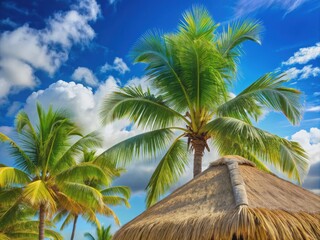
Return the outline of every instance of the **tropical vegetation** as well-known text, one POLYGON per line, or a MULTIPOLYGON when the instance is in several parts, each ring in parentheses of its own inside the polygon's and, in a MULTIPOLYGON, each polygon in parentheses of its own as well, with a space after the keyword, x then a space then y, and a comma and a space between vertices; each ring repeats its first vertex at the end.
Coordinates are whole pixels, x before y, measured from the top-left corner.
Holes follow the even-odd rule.
POLYGON ((308 163, 306 153, 297 142, 290 141, 253 126, 266 109, 282 113, 293 124, 298 124, 302 115, 299 90, 285 86, 289 79, 282 73, 266 73, 234 97, 230 94, 234 82, 237 77, 237 69, 242 50, 242 44, 247 41, 260 43, 261 24, 256 21, 245 21, 233 23, 221 29, 204 7, 197 6, 185 12, 176 32, 164 34, 160 31, 149 31, 140 38, 133 48, 131 55, 136 63, 146 63, 145 73, 149 80, 150 88, 145 89, 141 86, 127 86, 116 91, 104 101, 100 114, 105 124, 117 119, 128 118, 137 126, 149 131, 128 139, 113 146, 105 152, 120 164, 127 164, 130 160, 138 158, 156 158, 160 155, 160 160, 147 186, 147 206, 152 205, 174 184, 185 171, 188 162, 187 149, 193 152, 193 171, 194 177, 202 171, 202 160, 204 152, 213 147, 218 150, 220 155, 235 154, 245 157, 252 161, 260 168, 268 171, 268 166, 272 165, 300 183, 308 168, 308 163))
MULTIPOLYGON (((70 240, 74 239, 77 221, 79 216, 80 215, 89 222, 95 225, 99 230, 101 227, 101 225, 98 218, 97 218, 96 214, 101 214, 107 216, 112 216, 116 224, 120 226, 120 222, 117 216, 114 211, 109 207, 123 204, 128 207, 130 206, 128 200, 131 194, 131 190, 125 186, 111 186, 113 178, 121 176, 120 175, 125 169, 117 168, 112 162, 108 161, 104 165, 103 171, 107 173, 111 177, 110 182, 108 185, 102 182, 98 179, 89 179, 85 181, 86 185, 95 188, 93 189, 98 189, 103 196, 103 207, 100 209, 93 209, 86 206, 74 206, 73 210, 67 209, 61 209, 54 219, 54 222, 57 222, 63 220, 60 230, 62 230, 71 223, 73 224, 70 240)), ((95 163, 95 160, 100 156, 96 154, 96 151, 88 151, 85 149, 83 149, 82 156, 77 164, 95 163)))
MULTIPOLYGON (((16 168, 3 165, 0 166, 0 181, 1 207, 0 223, 7 222, 6 233, 14 221, 24 221, 20 212, 30 208, 39 214, 39 222, 33 222, 31 226, 38 226, 38 239, 44 239, 46 233, 54 235, 46 229, 46 223, 55 213, 63 211, 70 213, 74 216, 82 214, 94 222, 96 212, 113 216, 117 219, 114 213, 106 204, 119 204, 123 202, 127 203, 128 189, 124 187, 110 187, 111 182, 114 176, 119 174, 121 170, 109 170, 106 163, 103 168, 90 161, 77 162, 77 158, 84 150, 99 147, 102 140, 94 133, 83 136, 79 127, 70 120, 67 113, 59 110, 54 111, 51 107, 46 112, 38 103, 37 108, 38 119, 36 127, 24 111, 17 113, 15 125, 20 141, 16 142, 4 134, 0 132, 0 141, 8 142, 15 160, 16 168), (126 197, 112 195, 119 193, 126 197)), ((34 228, 30 228, 30 234, 34 232, 34 228)), ((21 227, 29 225, 20 224, 21 227)))
POLYGON ((101 228, 97 227, 96 230, 96 238, 90 233, 85 233, 84 236, 89 240, 111 240, 113 236, 111 233, 111 225, 110 225, 107 227, 102 226, 101 228))

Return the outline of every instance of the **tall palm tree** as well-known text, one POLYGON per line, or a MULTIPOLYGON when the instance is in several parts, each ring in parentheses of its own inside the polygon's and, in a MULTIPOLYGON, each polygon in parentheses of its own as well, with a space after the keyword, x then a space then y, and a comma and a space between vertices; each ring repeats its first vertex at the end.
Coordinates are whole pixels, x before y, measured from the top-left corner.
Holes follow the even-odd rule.
POLYGON ((99 141, 95 134, 81 135, 80 130, 73 122, 71 122, 65 113, 61 111, 53 111, 51 107, 46 113, 38 103, 37 107, 38 119, 38 123, 36 127, 32 123, 26 113, 22 111, 17 114, 16 119, 16 129, 20 138, 19 144, 14 141, 4 134, 0 132, 0 140, 10 143, 12 154, 15 158, 15 163, 17 168, 6 166, 0 166, 0 188, 9 189, 16 194, 14 203, 9 210, 0 217, 3 219, 9 217, 11 211, 22 203, 37 209, 39 213, 39 239, 44 239, 45 229, 45 220, 51 217, 56 211, 58 206, 63 206, 67 209, 76 204, 85 205, 91 208, 99 208, 103 203, 103 196, 101 192, 85 184, 86 179, 97 179, 108 184, 109 180, 107 175, 100 168, 93 164, 89 163, 81 165, 76 165, 75 154, 79 153, 83 147, 91 147, 99 145, 99 141))
POLYGON ((96 233, 97 237, 96 239, 91 233, 85 233, 84 235, 87 239, 94 240, 111 240, 113 236, 111 233, 111 225, 110 225, 106 228, 102 226, 101 228, 97 227, 96 229, 96 233))
MULTIPOLYGON (((107 216, 112 216, 117 224, 120 224, 118 217, 110 207, 123 204, 128 207, 130 206, 128 200, 130 197, 131 193, 129 188, 125 186, 111 186, 112 182, 115 177, 119 177, 121 173, 125 169, 117 168, 112 162, 108 161, 107 162, 102 169, 108 176, 110 179, 108 185, 98 179, 88 179, 85 183, 86 185, 98 190, 102 194, 103 198, 103 206, 100 208, 93 209, 89 207, 76 205, 67 209, 62 208, 56 216, 54 221, 56 222, 62 220, 64 217, 60 230, 62 230, 72 222, 73 222, 73 226, 70 240, 73 240, 75 235, 76 226, 79 215, 83 216, 87 221, 93 223, 100 229, 100 223, 95 214, 101 214, 107 216)), ((93 163, 98 156, 95 151, 91 150, 83 149, 82 152, 82 157, 78 164, 82 164, 93 163)))
POLYGON ((185 12, 176 32, 171 34, 164 34, 159 31, 150 31, 141 37, 134 47, 132 53, 135 62, 147 64, 145 72, 153 91, 148 89, 144 92, 141 86, 131 86, 125 87, 115 92, 104 101, 101 114, 105 124, 120 118, 128 118, 138 126, 141 126, 151 131, 136 136, 115 145, 106 152, 114 158, 127 163, 133 156, 154 157, 158 153, 164 153, 147 186, 147 206, 152 205, 179 177, 185 170, 187 164, 186 149, 188 145, 193 151, 193 172, 195 176, 202 171, 202 158, 205 150, 210 150, 209 143, 213 145, 221 155, 230 154, 236 154, 244 156, 254 162, 262 169, 267 169, 264 163, 272 164, 292 178, 300 182, 308 167, 308 163, 306 154, 299 144, 269 133, 254 126, 251 120, 257 120, 263 113, 264 108, 283 113, 292 124, 297 124, 301 118, 300 91, 283 86, 288 81, 283 73, 267 73, 254 82, 235 97, 231 98, 229 92, 236 75, 237 63, 241 54, 241 44, 247 40, 260 43, 259 33, 261 28, 259 22, 249 21, 239 22, 229 26, 221 31, 217 31, 218 25, 214 22, 206 9, 202 7, 194 7, 189 11, 185 12))

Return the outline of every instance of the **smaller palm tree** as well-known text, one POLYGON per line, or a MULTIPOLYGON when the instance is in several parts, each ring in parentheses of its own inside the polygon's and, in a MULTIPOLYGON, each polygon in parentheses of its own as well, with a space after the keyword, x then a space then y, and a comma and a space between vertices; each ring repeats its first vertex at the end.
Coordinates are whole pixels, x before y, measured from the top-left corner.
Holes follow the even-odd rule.
POLYGON ((116 167, 112 161, 106 161, 109 159, 105 159, 105 155, 96 155, 96 151, 88 151, 87 149, 83 149, 82 155, 83 155, 78 164, 79 165, 83 165, 89 163, 94 164, 98 157, 106 160, 103 165, 96 165, 101 168, 101 170, 105 172, 110 179, 110 183, 107 185, 99 179, 87 179, 85 182, 86 185, 91 187, 95 189, 101 193, 103 197, 103 203, 102 207, 93 209, 85 205, 76 204, 73 206, 71 206, 67 209, 63 207, 55 217, 54 222, 58 222, 64 218, 64 220, 61 226, 60 230, 63 230, 67 226, 73 221, 73 226, 70 240, 74 239, 78 217, 81 216, 91 223, 96 225, 100 229, 100 223, 95 214, 101 214, 107 216, 112 216, 117 225, 120 225, 119 219, 114 212, 109 206, 114 206, 123 204, 127 207, 130 207, 128 200, 131 194, 130 188, 123 186, 111 186, 112 181, 115 177, 119 177, 124 170, 124 169, 116 167))
POLYGON ((113 236, 111 233, 111 225, 109 225, 109 226, 105 228, 105 227, 98 228, 97 226, 96 231, 97 238, 93 237, 93 235, 89 233, 85 233, 84 235, 87 239, 94 240, 111 240, 113 236))

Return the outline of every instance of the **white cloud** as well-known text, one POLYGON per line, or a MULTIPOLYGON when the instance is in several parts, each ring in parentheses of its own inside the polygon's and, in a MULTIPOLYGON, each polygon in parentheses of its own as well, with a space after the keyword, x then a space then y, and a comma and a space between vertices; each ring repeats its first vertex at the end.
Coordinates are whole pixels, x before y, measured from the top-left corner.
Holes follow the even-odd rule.
POLYGON ((320 55, 320 43, 319 41, 316 45, 299 49, 299 51, 295 52, 293 56, 292 56, 286 61, 281 63, 284 65, 303 64, 305 64, 312 60, 313 60, 319 57, 320 55))
POLYGON ((46 27, 42 29, 35 29, 26 24, 12 31, 3 32, 0 36, 0 52, 2 68, 0 75, 0 84, 5 86, 6 89, 1 91, 0 97, 5 97, 13 90, 17 90, 25 88, 34 88, 37 83, 34 74, 35 70, 43 70, 51 75, 54 74, 61 64, 67 60, 70 49, 74 44, 87 44, 96 34, 89 24, 90 21, 94 21, 98 16, 100 10, 95 0, 79 0, 78 5, 71 6, 71 10, 64 12, 59 12, 46 21, 46 27), (12 68, 17 65, 22 66, 22 73, 13 73, 12 68), (25 74, 25 80, 22 81, 17 75, 21 75, 25 74))
POLYGON ((101 72, 105 72, 114 70, 120 73, 121 74, 123 74, 131 70, 129 68, 127 65, 123 60, 122 58, 116 57, 114 60, 113 65, 111 65, 107 63, 101 67, 101 72))
POLYGON ((98 85, 98 81, 97 79, 91 70, 87 68, 83 67, 78 67, 73 73, 71 77, 73 80, 78 81, 82 81, 86 83, 91 86, 96 86, 98 85))
POLYGON ((302 69, 298 69, 295 67, 293 67, 287 70, 286 71, 286 78, 291 79, 296 79, 300 80, 309 78, 310 77, 316 77, 320 75, 320 68, 318 67, 314 67, 311 65, 306 65, 308 66, 304 66, 302 69))
POLYGON ((314 91, 313 96, 320 96, 320 92, 315 92, 314 91))
POLYGON ((306 108, 306 112, 320 112, 320 106, 314 106, 306 108))
POLYGON ((291 136, 291 140, 299 142, 304 149, 305 149, 309 156, 310 164, 310 168, 309 172, 304 181, 303 186, 304 187, 309 189, 316 193, 320 193, 320 136, 320 129, 316 128, 310 128, 309 132, 305 130, 301 130, 291 136))
POLYGON ((111 124, 104 126, 101 125, 101 120, 99 116, 100 109, 104 98, 119 87, 118 80, 111 76, 109 76, 104 83, 100 84, 97 90, 93 91, 91 87, 86 87, 79 83, 71 82, 67 82, 60 80, 50 85, 48 88, 34 92, 28 97, 24 109, 33 119, 31 120, 36 122, 36 103, 39 102, 46 108, 51 105, 56 109, 66 109, 70 112, 73 119, 75 121, 88 133, 97 130, 101 133, 104 140, 104 150, 118 142, 136 134, 143 130, 137 130, 134 126, 130 130, 126 130, 126 127, 131 124, 129 120, 122 120, 116 121, 111 124))
POLYGON ((242 17, 246 15, 250 14, 263 10, 271 8, 280 9, 284 11, 285 11, 285 15, 293 11, 299 7, 304 3, 308 1, 309 0, 250 0, 252 1, 244 0, 239 0, 236 5, 235 8, 235 13, 236 17, 242 17))
POLYGON ((18 60, 14 58, 0 58, 0 86, 1 84, 0 93, 0 99, 7 96, 11 90, 14 92, 26 88, 34 88, 37 84, 37 80, 35 76, 32 68, 27 64, 22 61, 18 60))
POLYGON ((302 147, 306 150, 309 156, 310 163, 312 164, 320 161, 320 129, 316 128, 311 128, 309 132, 305 130, 301 130, 291 136, 291 140, 295 141, 300 143, 302 147))
MULTIPOLYGON (((291 140, 299 142, 301 145, 307 152, 308 153, 311 166, 310 167, 309 173, 306 178, 304 183, 304 187, 317 191, 319 191, 320 189, 316 189, 315 188, 315 178, 319 185, 320 177, 320 172, 316 170, 319 168, 320 164, 320 129, 316 128, 311 128, 309 132, 305 130, 302 130, 292 135, 291 140)), ((318 185, 317 188, 319 188, 319 186, 318 185)))

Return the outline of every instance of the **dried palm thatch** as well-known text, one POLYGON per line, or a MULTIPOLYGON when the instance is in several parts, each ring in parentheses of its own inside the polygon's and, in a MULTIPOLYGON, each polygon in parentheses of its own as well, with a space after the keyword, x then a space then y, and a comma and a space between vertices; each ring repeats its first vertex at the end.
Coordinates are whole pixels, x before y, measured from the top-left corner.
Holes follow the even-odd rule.
POLYGON ((161 201, 121 228, 114 236, 113 240, 223 240, 258 239, 262 240, 281 239, 320 239, 320 197, 298 186, 255 168, 252 162, 238 156, 226 156, 211 164, 208 169, 161 201))

